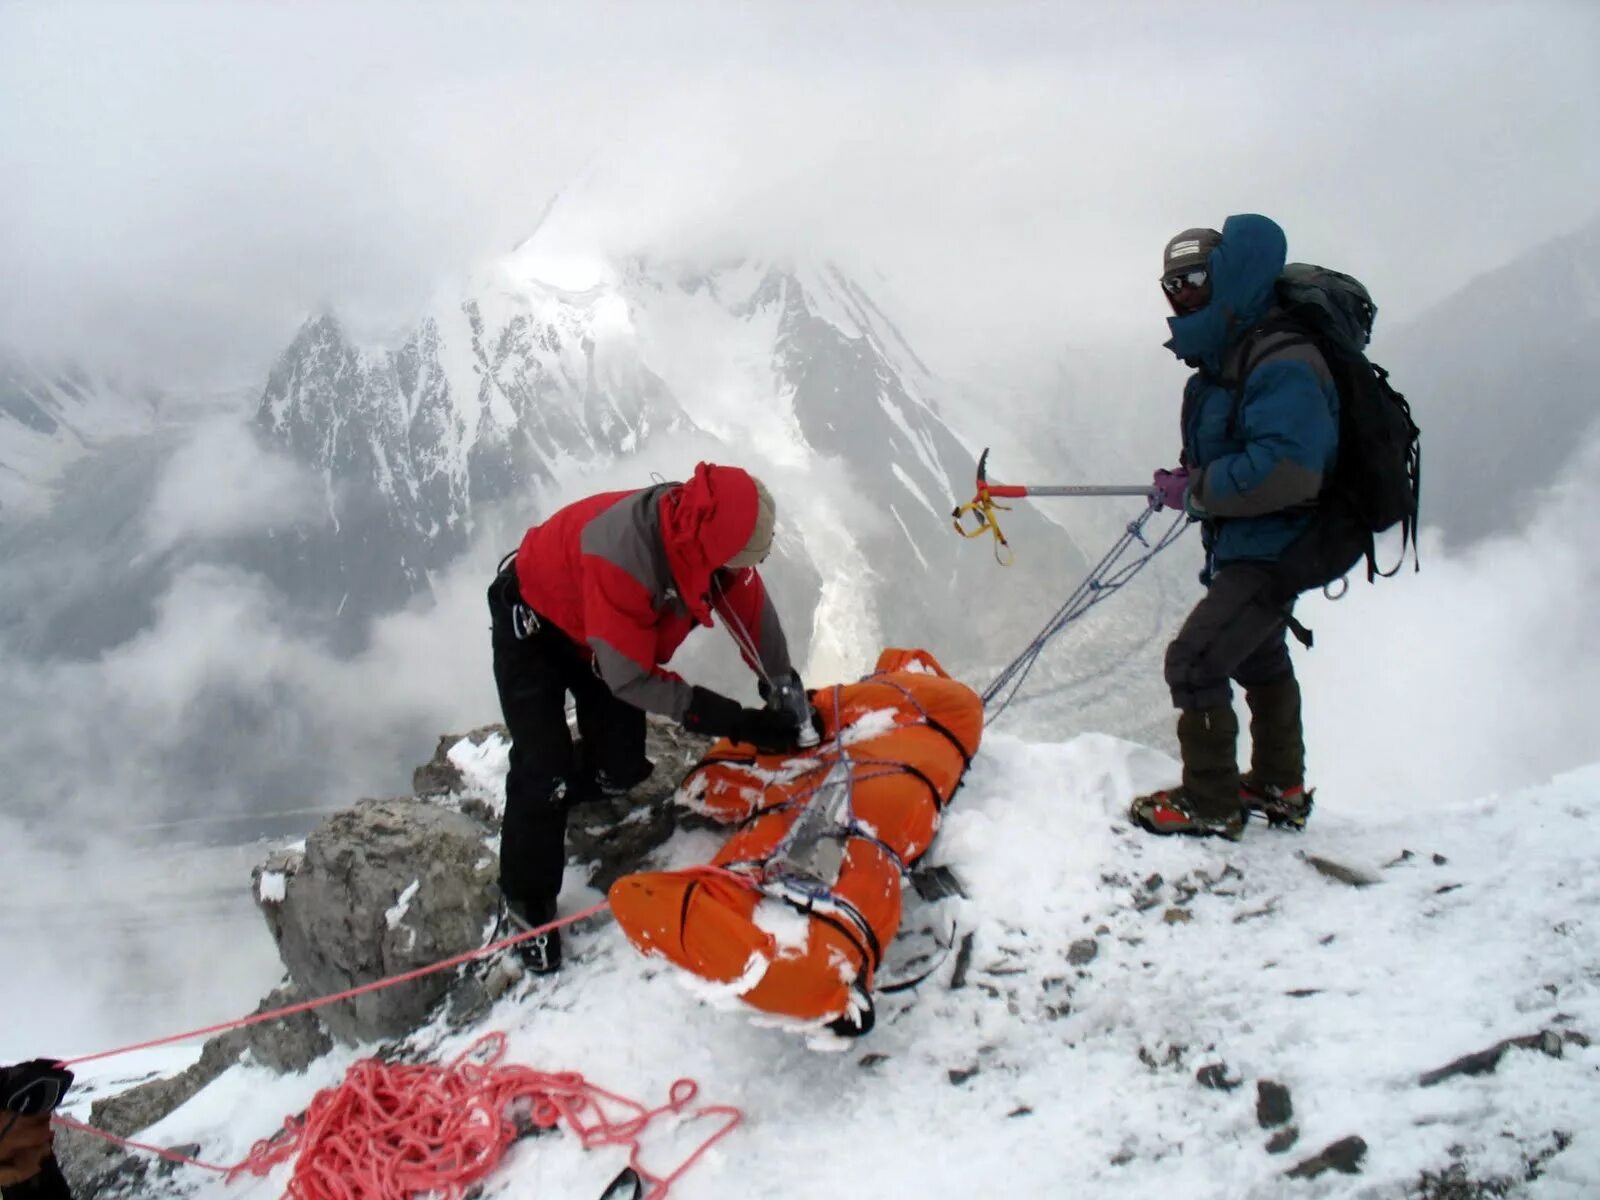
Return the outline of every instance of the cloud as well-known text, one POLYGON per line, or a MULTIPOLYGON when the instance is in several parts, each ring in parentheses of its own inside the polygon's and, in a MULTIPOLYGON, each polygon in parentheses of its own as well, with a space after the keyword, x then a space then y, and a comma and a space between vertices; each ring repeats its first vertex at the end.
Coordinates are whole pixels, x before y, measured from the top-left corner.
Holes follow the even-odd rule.
MULTIPOLYGON (((1359 274, 1397 320, 1499 261, 1590 216, 1600 187, 1599 11, 1585 5, 1101 6, 878 4, 647 6, 596 3, 566 6, 0 6, 0 235, 0 341, 175 378, 261 379, 305 312, 330 304, 371 335, 409 326, 433 290, 520 242, 559 192, 545 237, 571 254, 827 253, 854 268, 932 364, 983 397, 1016 396, 1045 424, 1057 393, 1104 422, 1125 423, 1129 373, 1164 358, 1154 256, 1174 229, 1242 210, 1268 211, 1288 227, 1293 253, 1359 274), (1068 396, 1058 363, 1091 360, 1092 395, 1068 396), (1145 358, 1120 358, 1129 338, 1142 339, 1145 358)), ((171 976, 189 957, 168 926, 121 927, 113 916, 142 908, 149 882, 126 861, 140 824, 296 807, 401 789, 438 734, 496 718, 483 596, 493 564, 555 492, 498 515, 457 568, 434 580, 437 607, 382 621, 365 655, 337 660, 252 576, 198 565, 177 576, 146 630, 92 662, 36 664, 8 655, 0 697, 0 756, 9 766, 0 876, 33 880, 27 929, 4 928, 18 958, 0 1002, 18 1039, 65 1019, 88 977, 105 997, 171 976), (81 904, 70 956, 38 913, 71 895, 81 904)), ((1594 519, 1579 501, 1555 497, 1525 533, 1449 557, 1425 546, 1425 572, 1304 608, 1320 645, 1303 659, 1313 767, 1327 806, 1357 812, 1507 789, 1592 757, 1600 738, 1586 688, 1596 669, 1594 519)), ((225 424, 204 427, 156 491, 143 528, 160 551, 294 517, 315 493, 225 424)), ((682 438, 613 471, 561 479, 562 496, 683 474, 703 451, 682 438)), ((775 456, 759 468, 798 523, 826 527, 822 493, 849 496, 847 479, 794 477, 775 456)), ((844 664, 854 643, 843 638, 824 661, 844 664)))
POLYGON ((1087 8, 1030 5, 725 4, 679 7, 477 5, 458 11, 348 3, 316 6, 8 5, 0 15, 0 169, 18 184, 0 196, 0 267, 12 284, 0 305, 0 341, 130 362, 159 375, 261 371, 306 311, 330 303, 375 332, 406 325, 437 286, 526 237, 553 194, 565 191, 571 232, 590 249, 795 250, 876 264, 915 307, 915 339, 960 362, 997 343, 1014 356, 1149 328, 1160 316, 1151 263, 1171 229, 1247 209, 1281 218, 1297 255, 1350 265, 1402 316, 1498 261, 1591 215, 1600 180, 1600 102, 1593 90, 1600 16, 1588 6, 1293 5, 1087 8))
POLYGON ((258 441, 249 425, 230 415, 208 418, 197 425, 188 441, 171 458, 144 515, 145 540, 156 554, 187 543, 228 537, 311 519, 317 513, 323 489, 321 481, 284 454, 268 452, 258 441))
POLYGON ((1439 807, 1529 785, 1600 759, 1600 713, 1592 699, 1592 682, 1600 673, 1600 628, 1593 620, 1593 598, 1600 585, 1600 521, 1588 499, 1589 482, 1600 467, 1600 439, 1580 454, 1525 530, 1446 555, 1435 538, 1424 541, 1420 574, 1407 567, 1396 577, 1369 587, 1361 581, 1337 604, 1315 597, 1302 602, 1300 616, 1317 634, 1317 647, 1298 659, 1306 703, 1309 770, 1330 809, 1358 814, 1439 807))

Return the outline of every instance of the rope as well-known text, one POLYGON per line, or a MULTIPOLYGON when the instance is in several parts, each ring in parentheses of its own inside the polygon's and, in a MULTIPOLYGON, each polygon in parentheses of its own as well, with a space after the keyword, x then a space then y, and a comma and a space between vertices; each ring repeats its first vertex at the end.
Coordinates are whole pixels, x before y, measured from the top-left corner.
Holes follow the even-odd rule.
POLYGON ((564 1123, 586 1148, 627 1145, 630 1167, 652 1187, 651 1200, 662 1200, 680 1177, 743 1120, 741 1110, 730 1106, 707 1106, 687 1111, 699 1090, 695 1081, 680 1078, 670 1086, 667 1102, 652 1108, 593 1084, 574 1072, 544 1072, 516 1065, 499 1065, 506 1049, 506 1034, 490 1031, 447 1065, 386 1063, 373 1057, 351 1065, 339 1087, 320 1090, 303 1115, 289 1118, 275 1136, 257 1142, 243 1161, 228 1168, 111 1135, 63 1117, 61 1123, 120 1145, 147 1150, 170 1160, 227 1175, 229 1182, 244 1175, 263 1176, 292 1159, 295 1163, 284 1193, 286 1200, 406 1200, 419 1194, 461 1200, 473 1184, 490 1174, 528 1126, 546 1130, 564 1123), (725 1119, 692 1153, 666 1174, 655 1174, 641 1163, 640 1139, 654 1119, 669 1113, 691 1120, 717 1116, 725 1119))
POLYGON ((184 1155, 176 1151, 118 1136, 77 1121, 58 1112, 52 1118, 52 1125, 68 1128, 121 1147, 148 1152, 168 1161, 221 1174, 228 1174, 233 1168, 218 1165, 184 1155))
POLYGON ((1158 553, 1177 540, 1189 523, 1187 515, 1179 513, 1173 523, 1154 544, 1146 540, 1143 529, 1157 509, 1151 506, 1125 528, 1124 533, 1019 655, 1006 666, 981 695, 986 709, 985 726, 992 724, 1009 705, 1047 644, 1068 625, 1082 616, 1129 581, 1158 553), (1143 554, 1118 568, 1117 563, 1135 541, 1146 548, 1143 554))
MULTIPOLYGON (((823 881, 774 870, 793 850, 792 842, 806 811, 830 781, 835 765, 847 763, 851 772, 845 783, 844 809, 837 824, 818 835, 847 845, 852 839, 866 842, 888 858, 903 877, 910 869, 899 853, 856 817, 853 801, 855 785, 871 779, 910 774, 927 786, 936 812, 942 812, 946 805, 927 776, 908 763, 854 757, 845 746, 841 686, 827 688, 836 736, 809 753, 814 763, 791 777, 797 781, 814 775, 817 781, 793 793, 785 802, 751 811, 740 824, 741 829, 768 816, 801 810, 777 845, 766 856, 715 866, 689 868, 685 873, 726 879, 741 887, 790 905, 803 913, 829 921, 829 915, 813 906, 824 903, 849 918, 850 926, 860 932, 868 944, 861 946, 864 973, 874 975, 883 958, 875 930, 853 903, 838 894, 834 887, 823 881)), ((902 724, 896 721, 894 728, 929 727, 953 741, 961 754, 965 768, 971 764, 964 747, 934 719, 909 688, 875 674, 870 680, 893 688, 917 713, 916 719, 902 724)), ((699 769, 720 764, 746 766, 751 764, 707 755, 685 776, 685 780, 699 769)))
POLYGON ((713 599, 712 604, 713 610, 723 618, 724 626, 739 648, 741 655, 749 666, 758 673, 769 687, 775 686, 762 661, 758 646, 749 631, 733 610, 719 578, 714 574, 712 578, 713 599))
POLYGON ((608 902, 601 902, 588 908, 510 937, 429 965, 322 997, 234 1020, 118 1048, 63 1060, 61 1066, 72 1066, 251 1026, 308 1011, 406 982, 487 956, 552 930, 602 912, 609 907, 608 902))
POLYGON ((699 1090, 693 1080, 675 1080, 665 1103, 652 1108, 594 1085, 576 1073, 546 1073, 515 1065, 499 1066, 507 1042, 503 1032, 485 1034, 447 1067, 385 1064, 373 1058, 353 1065, 340 1088, 320 1092, 302 1119, 289 1122, 279 1136, 257 1144, 235 1173, 262 1175, 293 1156, 297 1161, 286 1192, 290 1200, 400 1200, 423 1191, 458 1200, 469 1185, 491 1172, 520 1133, 515 1115, 524 1110, 531 1125, 545 1130, 564 1123, 587 1148, 628 1145, 630 1166, 653 1187, 652 1200, 661 1200, 680 1176, 743 1120, 740 1110, 726 1106, 705 1107, 688 1114, 691 1119, 714 1115, 727 1119, 679 1165, 662 1176, 649 1171, 640 1161, 640 1137, 655 1118, 667 1113, 682 1115, 699 1090))
MULTIPOLYGON (((743 1120, 739 1108, 707 1105, 688 1116, 724 1116, 727 1121, 671 1172, 657 1176, 639 1162, 639 1138, 650 1121, 667 1112, 682 1115, 699 1090, 694 1080, 680 1079, 671 1086, 667 1103, 652 1109, 590 1083, 575 1073, 546 1073, 519 1066, 495 1067, 505 1050, 505 1034, 492 1031, 448 1065, 388 1064, 373 1058, 353 1064, 339 1088, 320 1091, 305 1114, 288 1120, 276 1136, 257 1143, 244 1161, 230 1168, 109 1133, 61 1115, 55 1122, 119 1146, 151 1153, 169 1161, 226 1175, 230 1181, 243 1174, 264 1175, 280 1163, 297 1158, 286 1195, 289 1200, 406 1200, 418 1193, 431 1193, 443 1200, 462 1200, 468 1185, 493 1171, 519 1133, 510 1112, 522 1101, 534 1126, 549 1128, 564 1121, 585 1146, 629 1145, 629 1164, 653 1189, 649 1200, 662 1200, 677 1179, 743 1120), (633 1114, 622 1121, 608 1115, 601 1100, 633 1114)), ((359 996, 485 957, 558 927, 595 915, 609 906, 603 902, 563 918, 430 965, 319 998, 203 1028, 67 1060, 63 1065, 79 1064, 263 1023, 359 996)))

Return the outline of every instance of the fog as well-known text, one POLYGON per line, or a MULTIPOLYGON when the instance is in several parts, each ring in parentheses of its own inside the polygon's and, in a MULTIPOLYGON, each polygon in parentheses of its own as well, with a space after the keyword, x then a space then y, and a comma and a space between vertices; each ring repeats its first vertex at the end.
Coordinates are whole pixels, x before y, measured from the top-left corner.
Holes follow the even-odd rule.
POLYGON ((1296 257, 1348 264, 1402 320, 1478 273, 1590 216, 1600 184, 1600 108, 1594 89, 1600 13, 1579 0, 1550 4, 1400 3, 1094 6, 717 3, 693 6, 472 4, 442 9, 394 5, 10 4, 0 11, 0 171, 14 183, 0 194, 0 344, 115 361, 161 378, 257 378, 307 310, 331 303, 376 334, 406 323, 437 285, 530 235, 553 196, 569 196, 565 233, 577 247, 614 253, 804 252, 880 269, 918 343, 950 366, 1037 358, 1149 328, 1160 247, 1174 230, 1240 211, 1266 211, 1287 227, 1296 257))
MULTIPOLYGON (((1600 9, 1580 4, 1127 5, 1108 7, 937 4, 452 6, 5 5, 0 24, 0 343, 35 358, 66 356, 184 389, 260 384, 301 319, 327 305, 372 339, 407 328, 430 297, 535 232, 575 256, 831 255, 859 273, 955 396, 993 401, 1013 440, 1047 452, 1060 432, 1048 396, 1064 371, 1092 385, 1075 420, 1156 430, 1168 411, 1141 403, 1183 377, 1163 352, 1157 256, 1170 233, 1244 210, 1269 213, 1289 230, 1291 255, 1349 269, 1370 285, 1389 322, 1403 322, 1490 269, 1592 217, 1600 185, 1600 9)), ((0 1059, 79 1051, 232 1016, 275 980, 270 947, 241 890, 248 862, 207 819, 317 809, 402 789, 439 734, 496 720, 483 593, 494 564, 534 515, 583 492, 681 474, 717 447, 686 438, 483 516, 471 551, 433 581, 434 603, 383 619, 362 654, 341 659, 255 576, 198 562, 180 568, 139 633, 91 660, 38 662, 0 642, 0 748, 10 785, 0 817, 6 971, 0 973, 0 1059)), ((1588 692, 1600 651, 1584 606, 1600 581, 1600 536, 1585 492, 1600 464, 1593 446, 1517 534, 1446 551, 1425 539, 1422 572, 1304 605, 1319 646, 1302 655, 1311 767, 1327 813, 1372 813, 1416 795, 1473 797, 1530 784, 1597 756, 1600 724, 1588 692)), ((262 451, 232 412, 189 431, 139 512, 122 513, 124 561, 37 560, 31 586, 51 587, 50 570, 91 571, 112 597, 124 566, 292 521, 322 504, 321 481, 262 451)), ((808 479, 766 462, 791 538, 821 520, 808 479)), ((1135 438, 1107 475, 1136 477, 1176 443, 1175 431, 1135 438)), ((808 664, 822 683, 881 630, 864 630, 808 664)), ((702 635, 688 662, 732 688, 730 659, 702 635)), ((1199 550, 1191 537, 1171 549, 1163 577, 1189 587, 1199 550)))

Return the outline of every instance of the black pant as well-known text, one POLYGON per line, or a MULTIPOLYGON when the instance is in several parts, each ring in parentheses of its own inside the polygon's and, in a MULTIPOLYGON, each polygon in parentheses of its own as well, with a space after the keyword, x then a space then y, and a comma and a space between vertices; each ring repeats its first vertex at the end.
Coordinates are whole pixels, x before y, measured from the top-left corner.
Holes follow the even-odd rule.
POLYGON ((644 753, 645 719, 643 711, 615 698, 594 671, 589 655, 551 622, 539 618, 538 627, 519 639, 513 612, 522 603, 514 573, 509 566, 498 575, 487 593, 492 625, 493 668, 502 711, 512 741, 501 835, 500 886, 505 897, 535 916, 552 911, 563 877, 567 809, 593 793, 597 772, 614 781, 633 783, 650 774, 650 764, 644 753), (575 749, 564 711, 567 693, 574 695, 581 751, 575 749))
POLYGON ((1293 678, 1294 672, 1286 642, 1287 620, 1291 610, 1268 599, 1273 578, 1270 569, 1258 563, 1236 562, 1218 568, 1206 592, 1167 649, 1164 673, 1175 707, 1186 711, 1229 705, 1232 699, 1230 678, 1248 689, 1293 678))

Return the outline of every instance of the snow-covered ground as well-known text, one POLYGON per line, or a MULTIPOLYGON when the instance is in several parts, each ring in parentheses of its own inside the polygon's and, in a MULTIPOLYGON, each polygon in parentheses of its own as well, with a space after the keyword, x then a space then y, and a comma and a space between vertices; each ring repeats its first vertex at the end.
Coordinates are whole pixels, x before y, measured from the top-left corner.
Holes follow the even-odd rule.
MULTIPOLYGON (((708 1200, 831 1197, 1402 1197, 1421 1174, 1463 1160, 1471 1177, 1517 1179, 1532 1198, 1600 1195, 1600 1047, 1565 1039, 1561 1056, 1512 1048, 1493 1072, 1420 1086, 1421 1075, 1506 1039, 1545 1031, 1600 1037, 1600 875, 1594 869, 1600 764, 1506 795, 1450 800, 1325 795, 1304 835, 1250 826, 1242 843, 1156 839, 1132 830, 1122 814, 1133 793, 1170 779, 1174 764, 1162 754, 1098 734, 1043 744, 996 732, 985 743, 929 857, 956 870, 969 896, 910 907, 885 975, 955 929, 956 950, 917 989, 882 998, 875 1032, 822 1053, 801 1038, 701 1004, 664 964, 639 958, 608 919, 568 932, 568 966, 555 978, 520 981, 473 1031, 421 1030, 415 1042, 445 1060, 489 1029, 508 1033, 510 1062, 578 1072, 609 1089, 658 1104, 678 1077, 697 1079, 704 1103, 740 1105, 746 1119, 672 1190, 708 1200), (1361 1173, 1290 1181, 1283 1172, 1331 1143, 1354 1134, 1368 1145, 1361 1173), (1293 1117, 1273 1130, 1257 1122, 1258 1081, 1288 1088, 1293 1117), (1281 1154, 1265 1147, 1291 1125, 1299 1139, 1281 1154), (1203 1087, 1201 1073, 1237 1087, 1203 1087)), ((143 1136, 160 1144, 198 1143, 209 1162, 233 1163, 361 1054, 340 1049, 297 1077, 239 1066, 143 1136)), ((598 1197, 626 1160, 622 1149, 584 1150, 567 1134, 518 1142, 483 1195, 598 1197)), ((230 1184, 195 1172, 196 1196, 249 1200, 280 1195, 284 1168, 265 1180, 230 1184)), ((192 1049, 86 1066, 87 1081, 185 1065, 192 1049)), ((710 1131, 692 1125, 650 1148, 653 1166, 670 1167, 710 1131)), ((671 866, 706 860, 718 835, 682 833, 666 848, 671 866)), ((476 761, 483 786, 493 789, 504 757, 491 752, 476 761)), ((569 881, 564 912, 596 902, 598 895, 569 881)))

